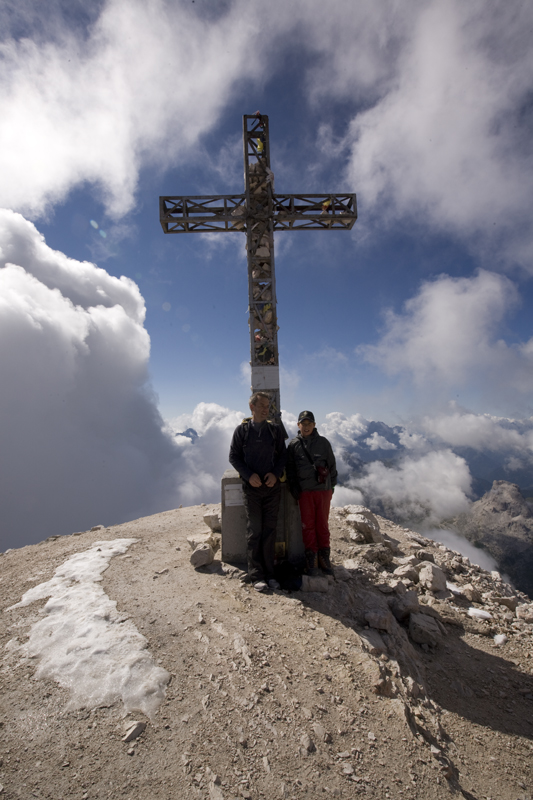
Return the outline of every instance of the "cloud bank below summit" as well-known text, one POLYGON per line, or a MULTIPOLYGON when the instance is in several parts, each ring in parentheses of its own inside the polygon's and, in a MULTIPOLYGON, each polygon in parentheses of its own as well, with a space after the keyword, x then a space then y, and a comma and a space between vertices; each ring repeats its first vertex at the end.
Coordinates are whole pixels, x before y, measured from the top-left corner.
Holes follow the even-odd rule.
POLYGON ((2 549, 40 541, 48 536, 82 530, 99 523, 112 524, 177 505, 176 474, 180 466, 180 451, 164 432, 161 417, 147 381, 150 341, 144 326, 145 304, 136 285, 129 278, 115 278, 88 262, 78 262, 48 247, 34 226, 15 212, 0 211, 0 437, 2 456, 0 463, 0 500, 2 511, 2 549))
MULTIPOLYGON (((2 549, 37 542, 51 535, 70 533, 100 523, 109 525, 179 506, 220 501, 220 478, 226 468, 230 436, 246 410, 227 409, 215 403, 201 403, 191 412, 165 425, 148 380, 150 341, 144 326, 145 304, 136 284, 126 278, 116 278, 89 262, 79 262, 49 248, 33 224, 14 212, 0 211, 0 439, 3 453, 0 468, 0 500, 2 507, 2 549)), ((533 420, 516 421, 470 413, 452 406, 447 413, 425 418, 416 426, 390 426, 355 415, 329 413, 320 429, 331 441, 338 458, 342 486, 335 493, 335 503, 364 502, 398 518, 439 521, 466 509, 473 495, 473 478, 490 482, 495 476, 527 482, 533 473, 533 420)), ((295 415, 284 413, 285 424, 291 436, 296 433, 295 415)))

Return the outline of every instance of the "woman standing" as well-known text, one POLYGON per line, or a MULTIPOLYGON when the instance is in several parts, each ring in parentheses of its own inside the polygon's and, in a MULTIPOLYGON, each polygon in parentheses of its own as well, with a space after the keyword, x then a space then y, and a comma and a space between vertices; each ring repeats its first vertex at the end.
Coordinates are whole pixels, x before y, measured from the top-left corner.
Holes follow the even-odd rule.
POLYGON ((319 575, 319 568, 326 574, 333 574, 330 559, 330 535, 328 522, 331 500, 337 480, 337 474, 335 458, 329 441, 317 432, 313 412, 303 410, 298 417, 299 434, 289 443, 287 458, 287 478, 291 494, 299 503, 302 525, 302 536, 305 549, 306 569, 308 575, 319 575))

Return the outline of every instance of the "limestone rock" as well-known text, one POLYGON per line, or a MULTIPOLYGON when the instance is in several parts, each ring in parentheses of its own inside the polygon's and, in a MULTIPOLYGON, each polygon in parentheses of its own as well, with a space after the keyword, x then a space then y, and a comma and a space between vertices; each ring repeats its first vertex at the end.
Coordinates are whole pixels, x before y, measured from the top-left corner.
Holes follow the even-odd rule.
POLYGON ((362 649, 369 653, 371 655, 379 655, 386 652, 387 648, 381 636, 377 630, 373 629, 358 631, 358 636, 359 636, 362 649))
POLYGON ((300 740, 302 747, 308 754, 312 753, 316 751, 316 747, 310 736, 307 734, 303 734, 300 740))
POLYGON ((435 560, 433 554, 428 550, 420 550, 416 552, 416 556, 420 562, 426 561, 429 562, 433 562, 434 564, 435 560))
POLYGON ((373 513, 368 509, 362 506, 352 505, 344 507, 348 513, 345 520, 354 531, 362 534, 365 538, 366 542, 370 543, 374 542, 379 543, 383 542, 383 536, 380 531, 379 523, 373 513))
MULTIPOLYGON (((501 480, 495 480, 489 492, 471 506, 468 512, 459 516, 454 523, 461 533, 473 543, 481 546, 491 554, 497 562, 500 571, 510 575, 514 585, 531 596, 533 595, 533 511, 517 485, 501 480)), ((493 574, 494 581, 499 579, 493 574)))
POLYGON ((218 513, 208 514, 203 515, 203 519, 206 525, 214 532, 221 533, 221 522, 220 517, 218 513))
POLYGON ((346 570, 350 571, 351 570, 355 570, 359 568, 359 566, 358 562, 354 559, 347 559, 343 561, 343 566, 346 570))
POLYGON ((195 569, 211 564, 214 560, 214 553, 212 548, 208 543, 204 543, 198 545, 190 557, 190 562, 195 569))
POLYGON ((475 587, 470 583, 464 585, 460 587, 460 591, 470 602, 481 603, 481 592, 475 587))
POLYGON ((125 742, 129 742, 134 740, 138 738, 144 731, 146 727, 146 722, 139 721, 135 721, 130 723, 125 735, 123 736, 122 741, 125 742))
POLYGON ((495 599, 496 603, 506 606, 510 611, 515 612, 518 605, 518 598, 515 596, 511 596, 507 597, 496 597, 495 599))
POLYGON ((443 626, 434 618, 421 613, 414 613, 410 615, 409 628, 409 634, 412 640, 419 644, 428 644, 432 646, 437 646, 442 639, 446 632, 443 626))
POLYGON ((375 606, 367 609, 364 613, 364 617, 367 624, 372 628, 389 632, 393 630, 395 622, 390 610, 386 607, 381 607, 375 606))
POLYGON ((335 579, 338 581, 346 581, 350 579, 351 575, 349 571, 344 566, 340 565, 334 565, 333 568, 335 579))
POLYGON ((390 598, 389 603, 390 608, 393 614, 398 621, 403 621, 407 619, 411 613, 418 613, 420 609, 417 592, 413 590, 409 590, 402 595, 397 595, 390 598))
POLYGON ((533 624, 533 603, 528 604, 523 604, 517 607, 516 612, 516 617, 519 619, 531 624, 533 624))
POLYGON ((329 587, 329 583, 326 577, 318 576, 312 576, 302 575, 302 582, 301 591, 308 592, 328 592, 329 587))
POLYGON ((220 546, 220 538, 211 534, 213 533, 196 533, 187 537, 187 540, 190 546, 193 551, 203 544, 208 544, 215 554, 217 552, 220 546))
POLYGON ((397 578, 410 580, 414 583, 418 583, 419 577, 418 573, 414 566, 409 564, 405 564, 400 566, 395 569, 393 574, 399 577, 397 578))
POLYGON ((393 554, 390 549, 383 544, 379 544, 368 547, 362 555, 365 560, 371 563, 377 563, 385 567, 393 561, 393 554))
POLYGON ((419 583, 428 589, 432 592, 437 592, 446 590, 446 576, 441 568, 430 562, 422 562, 418 569, 419 579, 419 583))

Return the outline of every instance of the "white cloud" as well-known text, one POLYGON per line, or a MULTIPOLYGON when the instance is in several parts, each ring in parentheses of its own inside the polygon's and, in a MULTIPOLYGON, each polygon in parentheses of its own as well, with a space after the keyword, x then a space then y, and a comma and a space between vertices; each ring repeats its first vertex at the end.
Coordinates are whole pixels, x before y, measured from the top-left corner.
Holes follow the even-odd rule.
POLYGON ((432 282, 423 283, 417 295, 406 302, 402 313, 398 314, 389 309, 385 316, 385 331, 377 345, 362 345, 357 351, 368 361, 376 364, 390 375, 407 375, 413 379, 421 394, 449 393, 456 387, 467 386, 479 390, 490 389, 492 396, 511 399, 515 402, 529 402, 531 369, 533 365, 531 354, 531 343, 509 346, 497 336, 504 316, 518 304, 518 294, 513 283, 505 277, 481 269, 473 278, 452 278, 444 274, 432 282))
POLYGON ((368 211, 373 210, 381 219, 412 219, 464 237, 475 248, 502 250, 508 260, 517 259, 530 271, 532 251, 528 215, 532 202, 530 133, 527 112, 533 75, 533 56, 529 42, 533 11, 526 3, 519 7, 500 2, 492 4, 434 0, 421 6, 403 4, 413 13, 411 30, 399 41, 399 51, 391 47, 392 55, 381 56, 389 63, 395 60, 396 70, 372 105, 353 119, 348 141, 352 143, 350 178, 354 181, 368 211))
POLYGON ((362 491, 372 503, 381 503, 384 509, 404 519, 427 519, 437 521, 448 518, 468 509, 471 486, 471 476, 466 462, 449 450, 443 450, 436 452, 431 452, 419 457, 405 457, 395 468, 387 468, 381 461, 373 462, 365 466, 364 475, 348 483, 362 491))
POLYGON ((56 28, 44 39, 35 32, 33 38, 6 38, 1 46, 2 68, 0 75, 0 170, 2 177, 0 204, 34 215, 42 214, 49 205, 64 198, 73 186, 86 182, 95 183, 102 191, 109 215, 121 216, 133 206, 140 164, 174 164, 195 145, 199 136, 214 125, 236 81, 257 77, 261 69, 258 47, 259 21, 252 15, 241 13, 241 3, 230 4, 224 13, 198 16, 194 5, 156 0, 148 4, 137 0, 107 0, 97 18, 84 32, 68 29, 56 19, 56 28))
POLYGON ((371 451, 378 450, 378 449, 385 450, 396 450, 397 448, 395 444, 389 441, 384 437, 376 432, 374 432, 371 436, 364 441, 369 447, 371 451))
POLYGON ((241 411, 233 411, 214 403, 199 403, 191 414, 185 414, 168 422, 169 428, 176 432, 183 432, 191 427, 199 436, 193 441, 180 437, 176 440, 181 449, 185 467, 180 473, 178 490, 179 502, 185 505, 193 505, 205 502, 220 503, 221 479, 226 469, 230 468, 228 457, 231 437, 235 428, 247 414, 241 411))
POLYGON ((464 446, 473 448, 480 451, 500 453, 514 459, 514 469, 519 468, 517 458, 520 454, 528 460, 533 458, 533 419, 517 422, 504 418, 495 417, 487 414, 477 414, 457 409, 453 410, 453 405, 450 412, 432 417, 426 416, 421 423, 421 427, 427 434, 431 435, 452 446, 464 446))
POLYGON ((3 455, 0 464, 0 490, 2 510, 2 548, 43 540, 47 536, 85 529, 97 523, 109 524, 178 506, 175 479, 181 463, 179 450, 162 430, 163 424, 147 383, 150 342, 144 326, 144 302, 135 283, 126 278, 115 278, 88 262, 80 263, 48 247, 33 225, 12 212, 1 211, 0 216, 0 434, 3 455))

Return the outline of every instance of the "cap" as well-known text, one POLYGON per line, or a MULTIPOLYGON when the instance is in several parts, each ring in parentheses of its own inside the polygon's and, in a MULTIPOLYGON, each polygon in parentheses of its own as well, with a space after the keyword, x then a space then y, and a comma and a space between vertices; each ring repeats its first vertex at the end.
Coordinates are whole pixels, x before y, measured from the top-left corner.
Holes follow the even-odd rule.
POLYGON ((304 420, 309 420, 314 423, 315 419, 313 413, 310 411, 302 411, 299 415, 298 420, 298 424, 304 420))

